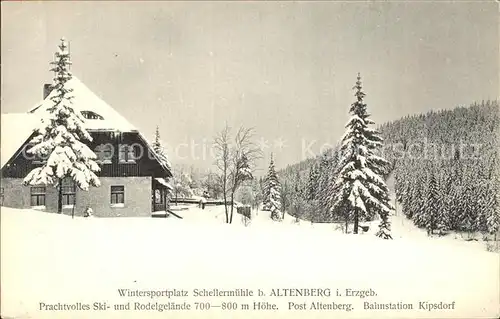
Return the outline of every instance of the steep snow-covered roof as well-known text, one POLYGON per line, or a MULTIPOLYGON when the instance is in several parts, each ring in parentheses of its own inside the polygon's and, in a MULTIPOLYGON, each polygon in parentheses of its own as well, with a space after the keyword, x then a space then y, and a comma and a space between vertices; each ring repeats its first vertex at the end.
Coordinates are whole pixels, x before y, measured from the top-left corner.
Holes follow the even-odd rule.
MULTIPOLYGON (((136 131, 136 128, 115 110, 91 91, 87 86, 80 81, 77 77, 73 76, 66 84, 67 88, 73 89, 72 94, 74 96, 73 101, 73 107, 80 112, 87 112, 99 115, 93 119, 86 118, 86 128, 89 130, 114 130, 123 132, 136 131)), ((56 91, 52 91, 46 98, 29 111, 29 113, 38 114, 52 106, 51 98, 56 94, 56 91)))
MULTIPOLYGON (((171 175, 171 169, 170 164, 166 161, 161 160, 152 148, 151 144, 137 129, 115 110, 109 105, 97 96, 77 78, 74 75, 71 80, 66 83, 67 87, 72 89, 73 101, 73 107, 78 111, 92 115, 90 118, 86 116, 85 124, 87 131, 100 130, 126 132, 137 132, 148 146, 162 167, 171 175)), ((0 167, 2 167, 14 156, 16 152, 27 140, 39 125, 47 110, 52 104, 51 98, 57 93, 53 90, 46 98, 26 113, 17 113, 1 114, 1 126, 0 147, 1 160, 0 167)))
MULTIPOLYGON (((0 151, 0 166, 2 169, 6 163, 10 160, 38 127, 40 122, 40 116, 38 116, 38 112, 34 113, 11 113, 1 114, 1 118, 0 151)), ((150 143, 140 132, 136 131, 136 132, 144 141, 150 149, 153 155, 164 169, 169 172, 169 176, 171 176, 171 168, 170 164, 166 159, 162 161, 154 151, 150 143)))
POLYGON ((0 167, 3 167, 16 152, 32 134, 34 129, 37 125, 38 119, 35 115, 27 113, 10 113, 8 114, 1 114, 1 124, 0 147, 0 167))

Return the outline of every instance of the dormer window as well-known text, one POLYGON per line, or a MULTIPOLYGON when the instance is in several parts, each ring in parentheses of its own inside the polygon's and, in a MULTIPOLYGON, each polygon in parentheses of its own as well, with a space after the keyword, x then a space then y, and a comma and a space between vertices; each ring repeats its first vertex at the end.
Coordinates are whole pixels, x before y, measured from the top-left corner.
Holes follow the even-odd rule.
POLYGON ((120 145, 119 148, 119 162, 122 163, 135 163, 135 159, 136 159, 134 147, 130 145, 120 145))
POLYGON ((96 163, 97 162, 101 164, 112 164, 113 152, 114 149, 112 144, 108 143, 109 144, 98 145, 95 150, 95 155, 96 153, 97 157, 96 163))
POLYGON ((81 113, 86 119, 93 120, 104 120, 104 118, 100 115, 94 112, 90 111, 82 111, 81 113))

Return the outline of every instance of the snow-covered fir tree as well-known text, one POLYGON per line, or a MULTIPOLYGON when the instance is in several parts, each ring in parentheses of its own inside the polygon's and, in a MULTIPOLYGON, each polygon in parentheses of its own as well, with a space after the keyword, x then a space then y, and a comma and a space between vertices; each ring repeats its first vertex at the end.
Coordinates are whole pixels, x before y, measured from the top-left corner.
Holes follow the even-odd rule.
POLYGON ((491 212, 495 210, 494 206, 495 198, 495 194, 491 192, 492 182, 485 179, 486 178, 481 178, 482 182, 474 187, 479 190, 476 193, 476 202, 475 209, 477 212, 474 228, 474 231, 478 231, 482 233, 488 233, 488 227, 487 222, 489 215, 490 217, 491 212))
POLYGON ((335 164, 329 156, 329 152, 324 152, 321 156, 319 163, 318 171, 318 190, 317 199, 322 203, 326 210, 328 210, 328 199, 330 196, 330 180, 332 175, 333 177, 332 171, 333 167, 331 166, 335 164))
POLYGON ((317 164, 315 164, 310 168, 309 173, 309 175, 307 185, 307 199, 310 200, 316 200, 319 194, 319 181, 320 173, 319 168, 317 164))
POLYGON ((153 149, 156 154, 161 162, 168 168, 171 170, 171 165, 166 154, 166 152, 161 142, 159 130, 159 126, 157 124, 155 132, 155 138, 153 143, 152 144, 153 149))
MULTIPOLYGON (((294 180, 292 188, 291 186, 290 199, 290 214, 295 217, 295 222, 299 222, 301 218, 305 217, 306 210, 305 212, 306 201, 303 194, 305 191, 300 178, 300 174, 297 170, 294 180)), ((317 211, 310 211, 309 214, 313 214, 317 211)), ((312 217, 314 216, 309 216, 312 217)))
POLYGON ((262 175, 259 179, 259 183, 260 195, 262 206, 262 210, 267 211, 268 209, 268 203, 269 195, 268 197, 267 178, 267 173, 263 178, 262 175))
POLYGON ((494 240, 497 240, 497 236, 500 231, 500 165, 498 156, 500 155, 498 152, 497 156, 494 160, 492 170, 490 176, 490 187, 491 191, 487 203, 487 208, 485 213, 486 217, 486 225, 488 233, 494 234, 494 240))
POLYGON ((242 155, 240 159, 240 161, 238 161, 239 171, 240 176, 239 178, 243 181, 252 180, 254 179, 252 171, 250 167, 249 161, 246 155, 242 155))
POLYGON ((495 240, 497 240, 497 234, 499 233, 500 227, 500 205, 498 205, 498 198, 500 195, 497 195, 495 201, 496 202, 492 209, 489 213, 489 217, 488 215, 486 220, 488 233, 496 235, 495 236, 495 240))
POLYGON ((281 215, 281 187, 275 169, 273 158, 271 153, 271 159, 268 172, 266 179, 266 186, 268 189, 268 197, 265 201, 268 209, 271 213, 271 219, 276 221, 280 221, 282 216, 281 215))
POLYGON ((285 211, 288 212, 292 209, 290 208, 291 204, 293 188, 293 184, 292 184, 285 178, 282 179, 281 188, 281 197, 280 195, 281 201, 281 208, 283 215, 285 211))
MULTIPOLYGON (((395 181, 395 189, 398 209, 418 227, 425 229, 427 222, 426 198, 428 191, 429 179, 428 175, 431 167, 436 173, 439 197, 437 205, 436 230, 442 234, 455 231, 462 232, 467 231, 474 235, 480 232, 485 236, 489 233, 498 235, 498 212, 500 200, 496 194, 500 194, 500 174, 491 168, 500 167, 498 163, 500 107, 498 101, 488 101, 480 103, 474 103, 467 107, 459 107, 451 110, 433 111, 423 114, 414 115, 380 125, 378 129, 386 142, 399 148, 385 148, 383 157, 391 159, 390 168, 395 181), (417 144, 421 145, 423 138, 427 138, 428 145, 431 149, 432 160, 424 160, 420 154, 415 154, 409 146, 417 144), (482 145, 480 154, 473 155, 478 149, 466 148, 462 150, 456 143, 458 135, 463 145, 482 145), (401 157, 401 152, 411 155, 401 157)), ((318 209, 313 209, 313 205, 308 205, 312 201, 306 201, 305 212, 313 212, 302 216, 314 216, 315 220, 322 220, 321 212, 333 202, 330 196, 337 194, 334 187, 338 174, 339 165, 335 164, 340 158, 339 148, 334 148, 329 157, 323 155, 313 159, 309 159, 283 169, 283 181, 289 183, 297 171, 301 173, 302 182, 307 182, 308 173, 313 165, 319 165, 320 173, 318 209), (330 162, 327 174, 323 174, 322 163, 330 162), (323 185, 328 185, 328 192, 323 192, 323 185), (329 195, 326 200, 323 199, 325 194, 329 195)), ((331 212, 334 218, 340 221, 348 217, 348 222, 352 223, 353 217, 346 214, 347 210, 339 209, 331 212)))
POLYGON ((440 212, 438 207, 439 199, 438 187, 436 178, 435 173, 431 170, 428 184, 427 193, 425 207, 426 215, 425 220, 426 218, 425 224, 428 235, 433 233, 433 231, 437 228, 438 218, 440 212))
POLYGON ((436 225, 438 232, 450 231, 467 232, 472 236, 479 232, 484 234, 488 231, 488 218, 494 222, 497 217, 493 212, 498 210, 498 201, 496 196, 499 192, 499 187, 495 187, 492 181, 499 180, 498 174, 495 179, 492 168, 498 167, 498 131, 500 110, 498 101, 484 101, 480 103, 474 103, 468 107, 459 107, 451 110, 433 111, 423 114, 408 116, 396 121, 381 125, 380 130, 388 143, 401 145, 403 150, 410 152, 408 146, 421 143, 423 137, 427 138, 428 145, 435 145, 432 150, 433 161, 405 157, 401 158, 396 153, 392 154, 394 168, 393 175, 396 179, 396 195, 403 213, 419 227, 425 228, 429 221, 430 216, 425 204, 428 191, 428 176, 430 165, 438 174, 438 188, 440 197, 437 203, 437 221, 436 225), (480 156, 474 155, 474 150, 470 148, 463 149, 455 144, 459 135, 461 145, 482 145, 480 156))
POLYGON ((333 194, 334 188, 333 186, 337 176, 338 176, 338 148, 336 147, 331 151, 325 152, 321 157, 319 168, 319 187, 317 199, 318 199, 317 205, 319 208, 319 214, 320 220, 330 222, 333 220, 334 216, 331 211, 331 201, 333 194))
POLYGON ((261 183, 262 191, 262 201, 263 205, 262 210, 266 211, 270 211, 270 190, 268 176, 267 174, 262 180, 262 185, 261 183))
POLYGON ((333 211, 339 207, 347 207, 354 214, 354 233, 358 233, 359 220, 372 220, 377 213, 380 218, 379 230, 376 235, 385 239, 392 239, 390 228, 389 216, 394 209, 390 202, 389 191, 382 176, 386 170, 387 161, 374 153, 382 146, 382 140, 377 131, 369 126, 373 124, 364 101, 365 94, 362 90, 361 78, 358 73, 357 81, 354 87, 356 100, 350 107, 351 118, 346 125, 347 130, 341 140, 340 150, 341 154, 339 175, 335 182, 336 186, 340 191, 334 196, 332 207, 333 211))
POLYGON ((450 229, 450 213, 451 213, 450 209, 451 205, 450 204, 452 199, 450 197, 447 193, 451 186, 451 178, 445 173, 441 178, 437 186, 438 190, 438 201, 437 199, 438 207, 436 224, 437 230, 439 235, 444 235, 444 233, 450 229))
POLYGON ((354 212, 348 204, 348 200, 341 203, 337 203, 334 207, 331 203, 335 203, 336 196, 342 192, 343 187, 343 183, 336 183, 335 177, 339 175, 339 171, 343 167, 332 167, 332 180, 329 185, 330 188, 324 197, 327 203, 326 205, 328 209, 327 211, 330 215, 330 219, 334 221, 340 221, 344 222, 345 226, 344 231, 347 234, 349 230, 349 223, 353 221, 354 216, 354 212))
POLYGON ((468 182, 466 182, 462 189, 462 193, 460 197, 460 204, 462 207, 462 212, 456 217, 460 222, 459 230, 467 232, 471 237, 476 229, 478 213, 480 213, 475 209, 475 205, 478 198, 474 196, 474 191, 475 185, 473 185, 468 182))
POLYGON ((250 181, 252 192, 254 195, 252 203, 252 209, 256 209, 257 210, 259 209, 259 205, 262 201, 262 195, 260 183, 261 181, 255 178, 250 181))
POLYGON ((409 196, 408 205, 408 217, 411 217, 417 227, 423 228, 426 227, 426 222, 428 218, 425 203, 426 205, 427 187, 421 187, 421 185, 428 185, 424 174, 417 174, 414 176, 414 180, 410 189, 411 196, 409 196))
POLYGON ((31 142, 34 146, 27 151, 40 159, 47 159, 43 165, 32 170, 24 179, 24 184, 35 185, 41 184, 58 186, 59 191, 58 212, 62 212, 62 179, 71 178, 81 190, 87 190, 91 186, 99 186, 100 182, 96 174, 100 169, 95 160, 97 155, 82 141, 92 141, 91 135, 85 130, 85 120, 80 111, 74 108, 72 102, 73 98, 72 89, 68 87, 67 82, 73 77, 69 69, 71 64, 68 46, 65 40, 61 39, 58 51, 55 55, 56 59, 51 63, 54 74, 53 92, 47 112, 42 119, 36 135, 31 142))

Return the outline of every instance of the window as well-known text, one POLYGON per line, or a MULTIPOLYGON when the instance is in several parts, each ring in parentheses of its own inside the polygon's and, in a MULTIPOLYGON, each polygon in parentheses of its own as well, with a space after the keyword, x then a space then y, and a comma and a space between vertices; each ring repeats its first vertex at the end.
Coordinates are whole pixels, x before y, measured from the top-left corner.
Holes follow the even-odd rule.
POLYGON ((124 186, 111 186, 111 205, 115 206, 119 206, 124 204, 124 186))
POLYGON ((128 145, 120 145, 119 150, 119 161, 122 163, 126 163, 124 162, 131 163, 135 163, 135 152, 133 147, 128 145))
POLYGON ((94 112, 90 111, 82 111, 81 113, 86 119, 93 120, 104 120, 104 118, 100 115, 94 112))
POLYGON ((109 143, 105 144, 99 145, 96 148, 95 152, 97 156, 97 162, 103 164, 111 164, 113 155, 113 145, 109 143))
POLYGON ((72 179, 68 178, 64 178, 62 182, 62 203, 63 207, 68 206, 72 207, 75 203, 76 191, 76 185, 75 183, 72 179))
POLYGON ((155 196, 155 203, 158 204, 164 204, 164 192, 160 189, 155 189, 154 198, 155 196))
POLYGON ((31 206, 34 207, 38 207, 45 206, 46 187, 44 186, 34 186, 36 187, 31 187, 31 206))

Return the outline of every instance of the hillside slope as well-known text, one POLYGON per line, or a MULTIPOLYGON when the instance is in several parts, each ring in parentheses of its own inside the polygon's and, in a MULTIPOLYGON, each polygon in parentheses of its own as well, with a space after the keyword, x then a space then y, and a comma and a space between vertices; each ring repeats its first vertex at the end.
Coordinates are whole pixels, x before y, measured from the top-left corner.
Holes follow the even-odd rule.
MULTIPOLYGON (((386 172, 396 180, 391 190, 396 194, 402 212, 419 227, 426 228, 431 232, 459 231, 464 232, 494 232, 499 223, 500 163, 498 159, 500 114, 498 101, 487 101, 479 104, 442 111, 434 111, 424 114, 408 116, 396 121, 380 125, 378 129, 384 139, 384 146, 380 155, 390 161, 391 165, 386 172), (431 183, 438 194, 430 194, 431 183)), ((301 184, 306 194, 314 192, 328 193, 331 181, 335 179, 335 168, 338 161, 336 150, 331 150, 313 159, 292 165, 279 172, 281 179, 288 184, 301 184)), ((304 218, 328 219, 328 212, 317 214, 304 214, 304 218)), ((325 206, 320 200, 319 206, 325 206)), ((325 201, 326 196, 320 197, 325 201)))

